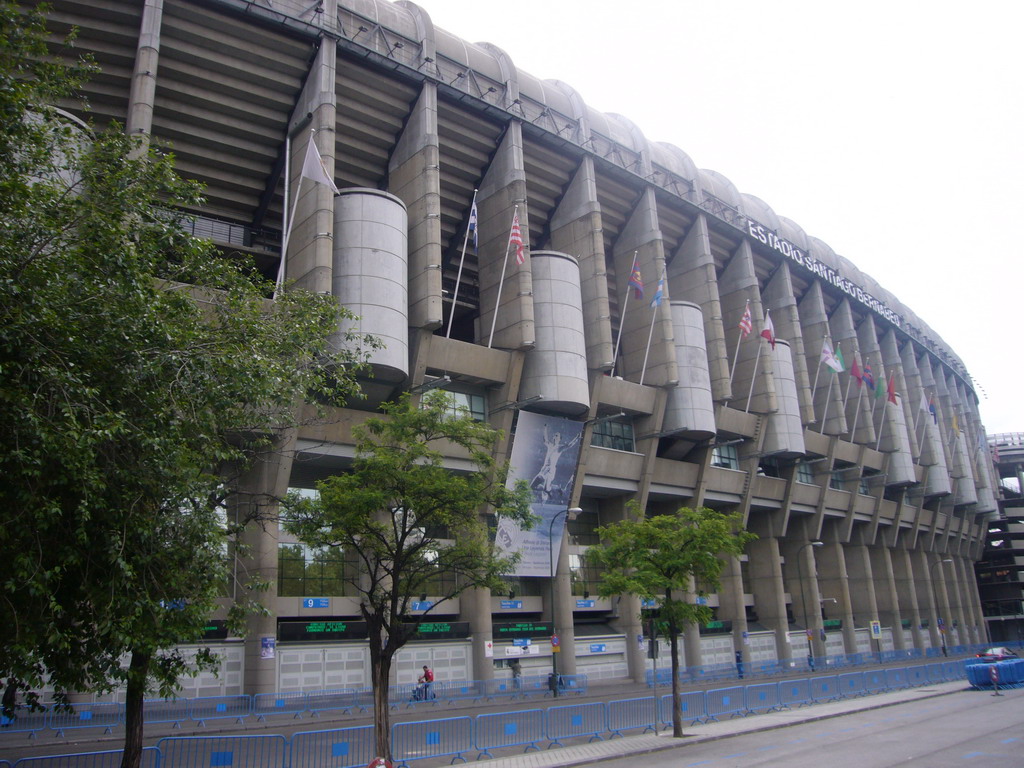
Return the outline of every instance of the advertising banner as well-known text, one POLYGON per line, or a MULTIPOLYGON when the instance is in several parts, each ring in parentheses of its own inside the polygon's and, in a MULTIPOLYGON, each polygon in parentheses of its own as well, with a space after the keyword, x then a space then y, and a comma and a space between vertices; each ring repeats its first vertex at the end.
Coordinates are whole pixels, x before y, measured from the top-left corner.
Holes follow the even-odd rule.
POLYGON ((509 486, 524 479, 529 485, 533 498, 531 509, 538 519, 533 529, 525 531, 512 521, 501 519, 497 532, 497 547, 506 552, 519 552, 520 560, 512 576, 549 576, 552 567, 557 568, 559 548, 566 517, 565 513, 571 501, 584 424, 580 422, 520 411, 510 460, 509 486))

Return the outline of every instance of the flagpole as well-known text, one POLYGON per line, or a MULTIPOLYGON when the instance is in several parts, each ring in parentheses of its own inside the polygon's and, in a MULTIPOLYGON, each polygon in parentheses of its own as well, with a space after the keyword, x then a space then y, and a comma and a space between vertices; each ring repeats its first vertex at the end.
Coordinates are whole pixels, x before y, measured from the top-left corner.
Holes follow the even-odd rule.
MULTIPOLYGON (((468 241, 471 226, 467 225, 464 241, 462 248, 454 289, 448 325, 446 332, 446 338, 450 338, 460 284, 468 241)), ((478 190, 474 188, 470 211, 471 218, 476 202, 478 190)))
POLYGON ((856 429, 859 418, 863 393, 866 385, 863 385, 858 388, 858 397, 855 409, 855 415, 852 428, 850 431, 851 441, 855 443, 856 435, 856 429))
POLYGON ((653 330, 660 303, 652 308, 652 317, 650 325, 648 338, 640 377, 639 384, 643 385, 646 370, 650 347, 653 336, 653 330))
MULTIPOLYGON (((823 354, 824 350, 824 345, 822 351, 819 355, 819 363, 817 367, 816 372, 814 383, 812 387, 811 399, 812 401, 812 409, 817 386, 819 381, 821 367, 823 354)), ((826 336, 825 341, 829 338, 826 336)), ((825 343, 823 340, 823 344, 825 343)))
POLYGON ((506 245, 506 251, 503 262, 503 267, 499 283, 488 343, 487 347, 491 349, 496 324, 496 320, 500 304, 503 286, 507 267, 508 255, 511 248, 511 242, 512 232, 515 225, 518 209, 518 205, 515 205, 513 218, 508 237, 508 241, 506 245))
POLYGON ((888 409, 887 406, 889 404, 888 397, 886 399, 886 406, 883 406, 883 414, 880 423, 878 436, 876 442, 876 446, 875 450, 878 451, 880 446, 888 409))
POLYGON ((731 369, 729 382, 731 391, 735 372, 738 361, 738 356, 741 344, 744 337, 744 332, 742 328, 739 328, 739 334, 735 351, 733 364, 731 369))
MULTIPOLYGON (((627 279, 626 292, 620 313, 620 325, 613 353, 613 364, 609 375, 614 377, 617 363, 621 340, 623 332, 626 309, 628 305, 629 295, 629 283, 627 279)), ((636 262, 638 255, 638 249, 634 254, 633 262, 631 268, 636 266, 636 262)))
POLYGON ((749 389, 745 412, 748 413, 752 398, 753 391, 756 380, 756 376, 758 367, 759 359, 761 355, 761 350, 763 345, 759 344, 755 360, 750 387, 749 389))
POLYGON ((827 421, 827 415, 830 403, 831 391, 835 379, 838 375, 837 373, 836 376, 830 377, 829 387, 828 387, 825 406, 823 414, 821 428, 818 432, 823 435, 824 428, 827 421))

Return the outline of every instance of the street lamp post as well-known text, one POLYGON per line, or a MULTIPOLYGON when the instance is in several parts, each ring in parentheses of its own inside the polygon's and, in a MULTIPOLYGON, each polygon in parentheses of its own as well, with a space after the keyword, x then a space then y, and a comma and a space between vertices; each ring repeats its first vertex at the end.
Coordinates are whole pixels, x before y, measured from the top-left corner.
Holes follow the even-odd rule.
POLYGON ((812 637, 807 607, 806 589, 804 584, 802 551, 810 547, 819 547, 824 546, 824 542, 820 541, 812 541, 802 545, 797 551, 797 555, 799 582, 803 612, 803 617, 805 624, 805 633, 807 638, 808 652, 808 667, 813 670, 813 652, 812 637))
POLYGON ((947 650, 944 625, 940 625, 939 608, 940 610, 939 602, 934 583, 935 571, 936 566, 953 562, 953 558, 946 558, 932 563, 929 569, 930 581, 932 590, 933 598, 936 607, 935 612, 936 627, 939 634, 940 644, 943 657, 947 657, 947 650))
MULTIPOLYGON (((549 593, 553 640, 557 635, 557 611, 555 597, 555 571, 553 529, 556 520, 565 514, 567 522, 575 519, 583 510, 579 506, 558 511, 553 515, 549 524, 549 593)), ((560 649, 556 649, 555 643, 552 642, 552 675, 549 685, 554 697, 558 697, 558 673, 557 660, 560 649)), ((561 544, 561 536, 558 543, 561 544)))

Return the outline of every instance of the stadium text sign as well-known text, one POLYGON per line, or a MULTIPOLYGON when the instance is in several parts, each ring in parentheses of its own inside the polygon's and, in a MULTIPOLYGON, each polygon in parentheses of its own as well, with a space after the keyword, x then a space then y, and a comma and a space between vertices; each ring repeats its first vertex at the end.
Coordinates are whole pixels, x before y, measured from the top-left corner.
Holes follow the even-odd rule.
POLYGON ((748 232, 750 236, 803 267, 813 274, 844 292, 884 318, 897 327, 901 327, 902 317, 879 300, 822 262, 810 256, 788 241, 779 237, 772 230, 748 218, 748 232))

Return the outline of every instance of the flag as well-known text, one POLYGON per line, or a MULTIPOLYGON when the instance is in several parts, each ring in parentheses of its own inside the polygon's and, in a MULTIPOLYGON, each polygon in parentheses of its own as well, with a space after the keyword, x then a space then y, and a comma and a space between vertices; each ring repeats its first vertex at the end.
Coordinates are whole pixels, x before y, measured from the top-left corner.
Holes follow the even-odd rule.
POLYGON ((658 280, 657 286, 650 305, 654 308, 659 306, 663 298, 664 276, 658 280))
POLYGON ((874 392, 875 388, 875 383, 869 362, 865 361, 865 362, 861 376, 864 384, 874 392))
POLYGON ((836 359, 840 366, 839 370, 836 372, 841 372, 846 369, 845 360, 842 354, 841 347, 837 345, 835 352, 836 359))
POLYGON ((643 298, 644 289, 643 285, 642 276, 638 264, 636 254, 634 256, 630 277, 628 282, 628 286, 634 288, 635 292, 635 298, 638 300, 643 298))
POLYGON ((478 212, 476 203, 474 201, 471 208, 468 227, 468 230, 472 238, 474 251, 478 250, 478 212))
POLYGON ((960 435, 960 429, 958 419, 958 415, 955 410, 952 416, 952 428, 958 437, 960 435))
POLYGON ((326 185, 332 190, 335 195, 340 193, 333 180, 327 172, 315 143, 314 137, 311 134, 308 144, 301 172, 301 176, 309 179, 315 183, 320 183, 326 185))
POLYGON ((513 220, 509 243, 516 246, 516 260, 517 264, 522 265, 525 261, 525 257, 524 245, 521 234, 519 217, 516 211, 513 220))
POLYGON ((823 342, 821 357, 821 362, 838 374, 844 370, 841 362, 834 352, 827 338, 823 342))
POLYGON ((770 317, 770 310, 767 310, 765 317, 765 325, 760 335, 764 338, 769 341, 773 350, 775 349, 775 344, 776 340, 773 323, 770 317))
POLYGON ((859 388, 864 382, 863 379, 863 375, 858 365, 857 359, 855 355, 852 367, 850 372, 852 377, 856 380, 859 388))
POLYGON ((744 312, 738 327, 742 330, 742 338, 746 338, 752 331, 753 327, 751 314, 748 300, 746 304, 744 312))
POLYGON ((877 382, 876 385, 874 395, 876 400, 881 398, 885 394, 887 393, 887 386, 883 370, 883 378, 881 382, 877 382))
POLYGON ((937 410, 934 403, 933 397, 929 397, 928 410, 932 417, 935 424, 937 424, 937 410))
POLYGON ((894 373, 890 374, 890 375, 887 387, 887 401, 897 405, 894 378, 894 373))

